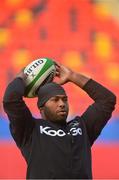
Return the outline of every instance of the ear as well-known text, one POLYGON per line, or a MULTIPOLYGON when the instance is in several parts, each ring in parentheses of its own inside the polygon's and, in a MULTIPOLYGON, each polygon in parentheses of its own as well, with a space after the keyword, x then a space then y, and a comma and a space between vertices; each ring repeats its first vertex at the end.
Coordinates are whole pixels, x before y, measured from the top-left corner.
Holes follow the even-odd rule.
POLYGON ((41 113, 44 109, 44 107, 41 107, 39 109, 41 113))
POLYGON ((42 119, 46 119, 45 116, 44 110, 44 106, 39 108, 42 119))

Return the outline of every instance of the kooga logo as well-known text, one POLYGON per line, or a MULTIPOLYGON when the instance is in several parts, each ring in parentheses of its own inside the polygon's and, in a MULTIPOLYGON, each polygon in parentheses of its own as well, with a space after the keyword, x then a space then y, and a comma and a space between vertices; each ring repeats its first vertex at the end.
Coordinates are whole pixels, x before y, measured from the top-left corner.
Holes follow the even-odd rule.
MULTIPOLYGON (((66 136, 66 134, 63 130, 60 129, 56 131, 56 130, 51 129, 51 127, 45 126, 47 127, 40 126, 40 132, 41 134, 45 134, 51 136, 57 136, 61 137, 66 136)), ((67 134, 70 134, 74 136, 81 135, 82 135, 82 129, 80 128, 71 128, 69 132, 67 134)))

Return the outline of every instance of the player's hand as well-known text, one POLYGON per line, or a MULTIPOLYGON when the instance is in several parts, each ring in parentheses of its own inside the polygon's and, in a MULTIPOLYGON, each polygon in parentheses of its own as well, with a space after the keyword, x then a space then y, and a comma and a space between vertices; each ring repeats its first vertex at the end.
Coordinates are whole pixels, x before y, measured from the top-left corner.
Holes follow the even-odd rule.
POLYGON ((57 62, 55 62, 56 70, 56 76, 58 77, 57 82, 58 84, 62 85, 70 81, 70 78, 72 74, 72 70, 69 68, 57 62))
POLYGON ((25 73, 24 72, 24 68, 16 75, 16 79, 18 77, 22 79, 23 79, 24 82, 27 77, 25 73))

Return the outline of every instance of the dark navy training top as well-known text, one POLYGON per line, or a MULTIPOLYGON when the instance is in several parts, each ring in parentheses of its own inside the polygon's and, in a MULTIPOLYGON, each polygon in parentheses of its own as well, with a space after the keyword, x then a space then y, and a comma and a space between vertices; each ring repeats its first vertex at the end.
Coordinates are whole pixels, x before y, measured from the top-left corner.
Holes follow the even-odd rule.
POLYGON ((107 122, 110 118, 116 101, 115 95, 107 89, 98 83, 93 80, 89 80, 86 84, 83 89, 94 101, 81 116, 77 116, 69 122, 65 124, 61 125, 53 122, 41 119, 35 119, 32 115, 25 103, 23 99, 24 91, 25 87, 22 79, 17 78, 8 85, 5 93, 3 103, 5 112, 6 112, 10 121, 10 130, 13 137, 15 141, 27 163, 27 179, 92 179, 91 153, 91 147, 94 142, 107 122))

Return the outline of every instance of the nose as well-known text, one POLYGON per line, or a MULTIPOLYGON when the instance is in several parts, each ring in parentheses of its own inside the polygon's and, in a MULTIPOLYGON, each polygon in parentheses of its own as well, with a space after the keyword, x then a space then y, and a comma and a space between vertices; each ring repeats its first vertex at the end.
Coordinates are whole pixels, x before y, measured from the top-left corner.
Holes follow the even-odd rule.
POLYGON ((63 107, 61 108, 65 107, 65 104, 63 100, 61 98, 59 101, 59 107, 63 107))

